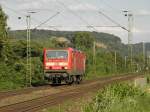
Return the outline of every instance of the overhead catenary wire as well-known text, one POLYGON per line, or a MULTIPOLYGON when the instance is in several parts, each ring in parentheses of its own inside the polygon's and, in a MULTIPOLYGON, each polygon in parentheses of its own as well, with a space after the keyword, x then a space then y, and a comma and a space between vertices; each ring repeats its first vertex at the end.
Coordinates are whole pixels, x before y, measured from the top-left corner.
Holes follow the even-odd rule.
POLYGON ((129 30, 117 22, 115 21, 111 18, 105 14, 101 11, 98 11, 98 13, 102 15, 112 22, 113 23, 117 25, 119 26, 117 27, 120 27, 125 30, 129 32, 129 30))
POLYGON ((89 27, 93 29, 93 30, 98 32, 99 31, 90 24, 83 18, 75 12, 69 8, 68 7, 68 6, 64 4, 65 3, 58 1, 60 0, 54 0, 61 5, 69 11, 75 16, 77 17, 88 26, 91 26, 89 27))
MULTIPOLYGON (((82 7, 86 7, 87 9, 89 9, 89 6, 86 3, 84 4, 80 0, 75 0, 76 3, 80 4, 82 7)), ((95 12, 98 12, 95 10, 95 12)), ((103 18, 100 18, 100 19, 103 19, 103 18)), ((100 21, 98 21, 100 23, 100 21)), ((99 10, 97 9, 97 10, 99 10)), ((96 13, 95 13, 96 14, 96 13)), ((99 16, 99 15, 98 16, 99 16)), ((102 22, 102 21, 101 21, 102 22)))
POLYGON ((37 29, 39 27, 43 25, 55 17, 61 13, 59 12, 57 12, 57 13, 50 17, 46 20, 38 25, 34 28, 32 29, 37 29))
MULTIPOLYGON (((129 32, 129 30, 125 27, 116 21, 112 19, 111 17, 110 17, 104 13, 101 10, 97 9, 98 14, 99 14, 105 17, 107 19, 119 27, 129 32)), ((76 2, 81 3, 79 0, 75 0, 76 2)), ((88 8, 84 3, 84 6, 88 8)), ((83 4, 82 5, 83 5, 83 4)))
MULTIPOLYGON (((123 10, 118 9, 117 8, 110 5, 110 3, 107 3, 110 2, 110 0, 101 0, 104 4, 105 5, 110 8, 110 9, 115 10, 115 13, 117 13, 120 12, 122 14, 122 12, 124 12, 123 10), (106 1, 107 1, 107 2, 106 1), (117 12, 116 11, 117 11, 117 12)), ((129 29, 120 24, 119 24, 119 27, 121 27, 124 30, 126 31, 129 32, 129 29)), ((107 17, 108 20, 111 19, 113 20, 112 17, 108 16, 105 14, 107 17)), ((118 23, 117 21, 114 21, 118 23)), ((104 15, 104 12, 103 15, 104 15)), ((101 11, 102 12, 102 11, 101 11)), ((113 21, 112 21, 113 22, 113 21)))

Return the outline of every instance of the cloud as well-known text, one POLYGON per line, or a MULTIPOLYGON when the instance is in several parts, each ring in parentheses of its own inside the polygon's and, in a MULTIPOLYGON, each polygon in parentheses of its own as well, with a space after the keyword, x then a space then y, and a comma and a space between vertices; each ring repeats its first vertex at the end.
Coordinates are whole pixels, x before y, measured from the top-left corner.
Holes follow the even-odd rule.
POLYGON ((4 4, 6 1, 5 0, 1 0, 0 2, 0 6, 4 4))
POLYGON ((133 28, 133 33, 139 33, 137 34, 142 33, 150 33, 150 30, 142 29, 137 28, 133 28))
POLYGON ((42 8, 55 1, 56 0, 16 0, 16 3, 17 1, 19 6, 17 7, 20 9, 37 9, 42 8))
POLYGON ((82 4, 70 5, 68 8, 75 11, 96 11, 97 10, 97 6, 96 8, 95 6, 88 3, 84 4, 82 4))
POLYGON ((150 11, 145 9, 141 9, 141 10, 135 12, 135 15, 144 15, 142 16, 146 15, 150 15, 150 11))
POLYGON ((54 0, 21 0, 23 1, 19 0, 16 0, 16 5, 17 3, 16 9, 19 10, 24 10, 22 11, 27 10, 32 10, 41 9, 42 11, 46 9, 47 10, 54 10, 59 8, 56 8, 56 1, 54 0))
POLYGON ((102 27, 100 28, 96 28, 100 31, 106 31, 109 32, 107 31, 114 32, 123 32, 124 30, 120 28, 116 28, 106 27, 102 27))
POLYGON ((56 0, 40 0, 44 3, 53 2, 56 2, 56 0))
POLYGON ((35 1, 37 2, 33 1, 29 1, 31 2, 25 2, 19 5, 19 9, 29 9, 33 8, 33 9, 42 7, 42 6, 41 2, 37 1, 39 2, 35 1))

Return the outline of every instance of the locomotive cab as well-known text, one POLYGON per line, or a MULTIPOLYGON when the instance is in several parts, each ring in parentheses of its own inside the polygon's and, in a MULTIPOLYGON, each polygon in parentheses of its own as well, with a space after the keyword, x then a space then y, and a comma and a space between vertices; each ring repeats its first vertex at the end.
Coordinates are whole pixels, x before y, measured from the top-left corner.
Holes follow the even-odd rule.
POLYGON ((45 70, 64 70, 68 69, 68 51, 64 50, 46 50, 46 57, 45 70))

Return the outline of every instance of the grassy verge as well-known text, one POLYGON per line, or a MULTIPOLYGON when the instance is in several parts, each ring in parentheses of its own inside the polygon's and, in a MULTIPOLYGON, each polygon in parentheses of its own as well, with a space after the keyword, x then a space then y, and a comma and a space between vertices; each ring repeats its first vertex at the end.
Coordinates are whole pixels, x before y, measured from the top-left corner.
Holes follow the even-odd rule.
POLYGON ((97 72, 95 74, 93 73, 87 74, 87 76, 85 76, 85 80, 89 80, 94 79, 105 77, 109 77, 113 76, 122 75, 129 74, 127 72, 117 73, 118 72, 114 73, 109 73, 109 74, 97 72))
POLYGON ((150 106, 149 108, 150 102, 150 95, 142 90, 139 89, 127 84, 115 84, 115 85, 107 87, 100 91, 98 93, 91 103, 90 103, 84 107, 83 112, 150 112, 150 106))

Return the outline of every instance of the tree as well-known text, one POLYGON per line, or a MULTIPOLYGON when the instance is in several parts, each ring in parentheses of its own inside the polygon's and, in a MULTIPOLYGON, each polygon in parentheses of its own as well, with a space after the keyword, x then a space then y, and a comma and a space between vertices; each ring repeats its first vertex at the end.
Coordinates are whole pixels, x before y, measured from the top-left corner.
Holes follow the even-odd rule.
POLYGON ((6 40, 7 42, 7 36, 8 38, 7 33, 7 17, 3 11, 1 5, 0 7, 0 57, 4 56, 3 55, 3 53, 2 52, 4 51, 5 45, 6 40))
POLYGON ((92 48, 94 40, 94 36, 93 38, 92 35, 90 33, 86 32, 79 32, 75 34, 74 40, 74 44, 77 49, 84 50, 92 48))
POLYGON ((0 5, 0 39, 6 39, 7 37, 7 17, 3 11, 0 5))

